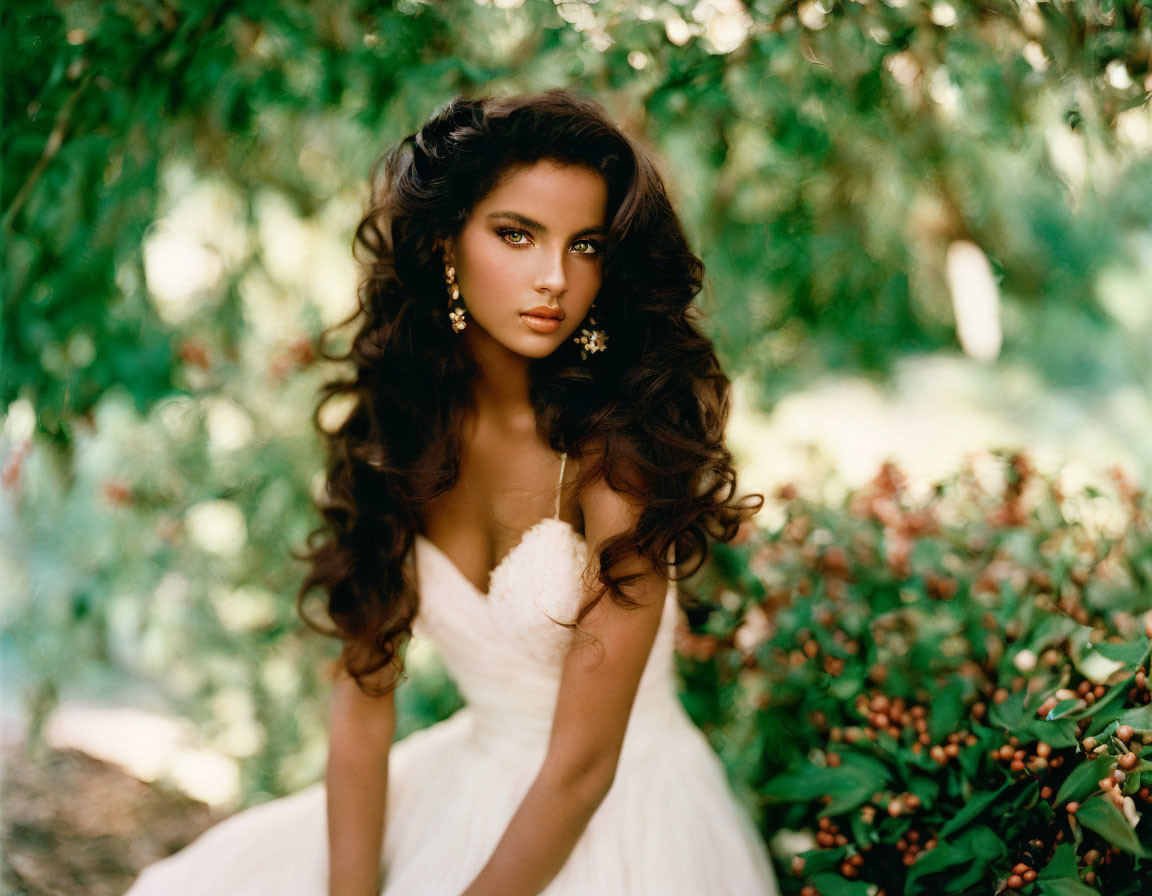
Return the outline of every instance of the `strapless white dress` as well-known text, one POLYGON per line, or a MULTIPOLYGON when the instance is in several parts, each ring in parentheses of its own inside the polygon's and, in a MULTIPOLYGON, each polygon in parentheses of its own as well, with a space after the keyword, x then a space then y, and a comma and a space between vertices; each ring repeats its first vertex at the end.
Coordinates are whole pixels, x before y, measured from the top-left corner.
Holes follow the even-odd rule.
MULTIPOLYGON (((548 619, 572 619, 584 595, 581 579, 588 551, 583 537, 566 521, 550 516, 531 527, 492 573, 486 596, 430 540, 418 535, 414 551, 421 601, 413 638, 431 638, 466 703, 450 717, 397 741, 391 748, 382 896, 459 896, 488 860, 544 760, 569 631, 548 619)), ((766 846, 731 789, 722 762, 681 706, 673 664, 674 629, 680 615, 674 581, 670 581, 660 627, 636 695, 614 781, 564 866, 543 892, 544 896, 776 896, 779 891, 766 846)), ((242 811, 208 830, 182 851, 145 868, 127 896, 325 896, 327 880, 326 792, 322 781, 294 794, 242 811)))

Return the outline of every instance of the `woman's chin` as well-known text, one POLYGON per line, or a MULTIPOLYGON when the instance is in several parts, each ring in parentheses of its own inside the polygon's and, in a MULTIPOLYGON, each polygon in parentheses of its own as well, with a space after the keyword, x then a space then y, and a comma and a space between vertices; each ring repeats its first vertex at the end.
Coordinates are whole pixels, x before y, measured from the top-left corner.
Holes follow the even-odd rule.
POLYGON ((509 352, 530 359, 539 359, 547 357, 553 353, 563 344, 563 340, 552 334, 515 334, 505 338, 498 338, 478 327, 474 337, 479 338, 486 342, 497 343, 509 352))

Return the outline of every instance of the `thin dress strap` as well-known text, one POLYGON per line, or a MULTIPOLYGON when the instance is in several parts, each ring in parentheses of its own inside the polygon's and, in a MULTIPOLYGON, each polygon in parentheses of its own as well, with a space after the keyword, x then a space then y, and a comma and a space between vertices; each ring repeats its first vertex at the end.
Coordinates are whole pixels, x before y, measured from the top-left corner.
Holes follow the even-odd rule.
POLYGON ((566 451, 561 453, 561 467, 559 481, 557 487, 555 517, 553 518, 559 519, 561 494, 564 478, 564 470, 566 459, 566 451))

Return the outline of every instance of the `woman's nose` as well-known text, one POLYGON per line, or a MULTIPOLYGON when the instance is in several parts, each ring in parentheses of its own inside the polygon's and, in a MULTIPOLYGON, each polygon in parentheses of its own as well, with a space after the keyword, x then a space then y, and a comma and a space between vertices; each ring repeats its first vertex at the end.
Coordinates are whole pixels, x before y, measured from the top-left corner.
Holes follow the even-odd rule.
POLYGON ((547 288, 554 294, 560 294, 566 287, 566 259, 563 253, 542 252, 542 259, 537 274, 536 289, 547 288))

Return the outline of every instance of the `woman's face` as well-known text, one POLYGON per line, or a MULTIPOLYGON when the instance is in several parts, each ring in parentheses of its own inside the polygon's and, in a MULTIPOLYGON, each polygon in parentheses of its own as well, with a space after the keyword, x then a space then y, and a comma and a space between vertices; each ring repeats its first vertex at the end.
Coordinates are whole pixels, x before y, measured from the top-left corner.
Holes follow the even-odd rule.
POLYGON ((464 333, 475 339, 491 338, 517 354, 533 358, 546 357, 577 332, 597 295, 602 279, 601 243, 606 233, 607 185, 600 174, 589 168, 542 160, 508 170, 493 190, 475 205, 456 238, 444 240, 447 259, 454 266, 461 299, 468 311, 464 333))

